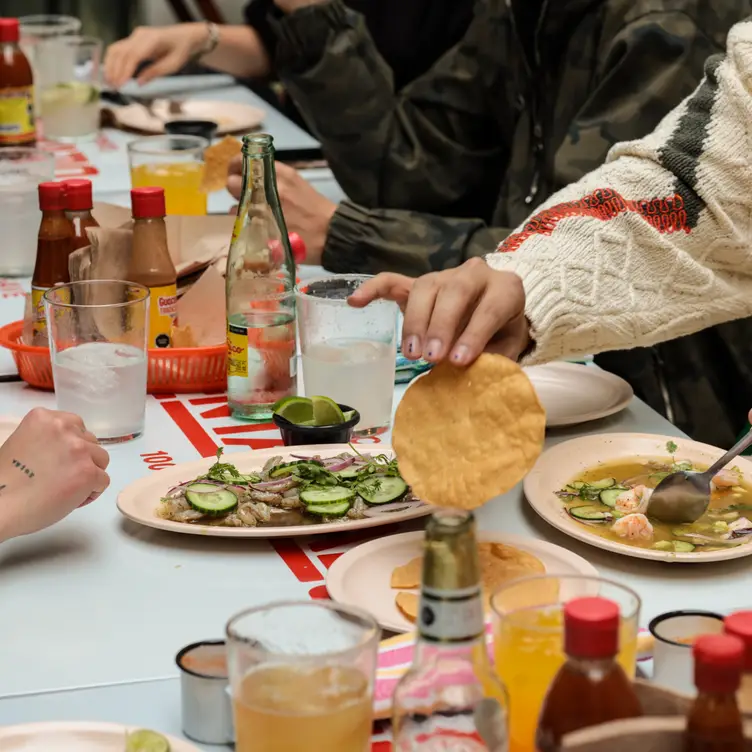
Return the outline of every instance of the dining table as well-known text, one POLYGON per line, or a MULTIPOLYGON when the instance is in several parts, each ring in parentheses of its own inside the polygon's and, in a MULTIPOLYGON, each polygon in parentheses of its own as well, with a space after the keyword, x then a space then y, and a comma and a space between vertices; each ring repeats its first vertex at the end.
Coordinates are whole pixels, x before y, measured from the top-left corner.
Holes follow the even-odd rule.
MULTIPOLYGON (((181 534, 144 527, 121 516, 116 506, 117 493, 141 477, 213 454, 222 446, 231 459, 232 453, 281 445, 280 433, 273 424, 244 422, 231 418, 225 394, 153 394, 147 398, 145 433, 130 442, 109 446, 111 486, 98 500, 44 531, 0 544, 0 725, 48 721, 107 721, 149 728, 181 737, 180 682, 174 655, 187 643, 223 637, 226 620, 241 609, 281 599, 327 598, 325 579, 328 566, 356 544, 385 534, 379 529, 300 538, 236 539, 181 534)), ((642 599, 641 625, 663 611, 704 607, 719 611, 752 606, 741 585, 748 566, 746 559, 706 564, 683 565, 634 559, 594 548, 564 535, 535 515, 518 486, 476 511, 479 529, 541 539, 574 551, 592 563, 601 575, 636 589, 642 599)), ((125 146, 134 135, 108 128, 97 142, 79 147, 97 173, 92 174, 95 199, 128 205, 130 183, 125 146)), ((546 432, 546 447, 576 437, 600 433, 633 432, 683 436, 678 429, 635 397, 627 408, 612 417, 546 432)), ((251 102, 267 111, 264 127, 281 147, 304 148, 317 145, 314 139, 249 91, 218 75, 213 89, 204 79, 196 96, 251 102)), ((0 416, 22 417, 35 406, 55 409, 55 393, 37 390, 14 378, 12 361, 6 352, 0 364, 0 416)), ((0 326, 22 317, 28 279, 0 281, 0 326)), ((342 194, 329 170, 306 176, 337 201, 342 194)), ((185 81, 163 80, 150 85, 148 94, 168 95, 172 87, 185 89, 185 81)), ((374 729, 373 752, 389 750, 388 725, 374 729)), ((233 202, 229 194, 211 196, 209 211, 227 211, 233 202)), ((390 432, 360 439, 360 446, 389 446, 390 432)), ((400 524, 399 531, 422 529, 421 520, 400 524)), ((407 384, 394 387, 394 408, 404 395, 407 384)), ((323 272, 317 267, 301 267, 301 278, 323 272)))

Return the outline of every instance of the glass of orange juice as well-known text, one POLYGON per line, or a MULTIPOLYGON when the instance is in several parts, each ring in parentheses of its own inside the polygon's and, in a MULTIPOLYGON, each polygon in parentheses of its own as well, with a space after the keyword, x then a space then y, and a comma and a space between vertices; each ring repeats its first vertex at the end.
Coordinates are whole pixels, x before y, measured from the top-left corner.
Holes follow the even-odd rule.
POLYGON ((226 627, 229 674, 233 701, 236 752, 307 752, 314 749, 332 752, 367 752, 370 748, 372 721, 372 699, 380 629, 371 616, 360 610, 324 601, 286 601, 249 609, 231 618, 226 627))
POLYGON ((167 215, 205 215, 207 211, 207 194, 201 190, 204 171, 203 152, 209 145, 209 141, 203 137, 183 135, 166 135, 138 139, 128 144, 128 151, 132 184, 133 188, 152 186, 162 187, 165 192, 167 215))
POLYGON ((621 625, 619 661, 629 676, 635 675, 640 600, 635 592, 616 583, 594 576, 543 575, 516 580, 505 585, 494 593, 491 600, 494 622, 494 645, 496 669, 509 694, 510 720, 510 752, 535 752, 535 735, 538 719, 547 690, 565 659, 563 648, 563 605, 573 598, 584 596, 601 596, 617 603, 621 611, 621 625))

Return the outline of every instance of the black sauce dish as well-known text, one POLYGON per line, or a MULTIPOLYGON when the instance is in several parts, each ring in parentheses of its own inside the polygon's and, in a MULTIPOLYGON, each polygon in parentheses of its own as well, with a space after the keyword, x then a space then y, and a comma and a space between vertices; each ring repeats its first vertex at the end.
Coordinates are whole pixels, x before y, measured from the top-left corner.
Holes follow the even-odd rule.
POLYGON ((164 123, 165 132, 172 135, 180 135, 197 136, 206 138, 210 143, 215 136, 219 126, 215 121, 203 120, 177 119, 164 123))
MULTIPOLYGON (((309 426, 297 425, 276 414, 273 415, 273 422, 280 429, 284 446, 294 446, 324 444, 345 444, 350 442, 354 428, 360 422, 360 413, 355 409, 354 414, 349 420, 339 424, 324 426, 309 426)), ((343 413, 354 409, 347 405, 338 404, 343 413)))

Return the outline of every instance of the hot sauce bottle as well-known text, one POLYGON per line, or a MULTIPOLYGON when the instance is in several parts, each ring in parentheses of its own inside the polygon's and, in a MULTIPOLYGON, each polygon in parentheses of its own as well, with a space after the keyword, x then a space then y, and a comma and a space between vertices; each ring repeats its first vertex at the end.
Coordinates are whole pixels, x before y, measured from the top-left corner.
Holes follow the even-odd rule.
POLYGON ((134 223, 133 228, 133 244, 130 269, 128 279, 148 287, 150 291, 148 347, 164 348, 172 346, 172 328, 176 321, 177 290, 176 285, 176 271, 168 249, 165 221, 165 191, 159 187, 143 187, 130 190, 134 223))
POLYGON ((588 597, 575 599, 564 606, 564 635, 567 660, 555 677, 543 705, 536 736, 536 749, 540 752, 555 752, 559 750, 562 738, 567 734, 581 729, 615 720, 642 716, 640 702, 628 677, 616 660, 619 647, 620 614, 618 604, 603 598, 588 597))
POLYGON ((685 746, 686 752, 742 752, 745 748, 742 719, 735 694, 739 688, 744 661, 744 644, 738 637, 727 635, 705 635, 698 638, 693 647, 695 682, 698 694, 688 713, 685 746))
POLYGON ((34 146, 36 139, 34 116, 33 75, 29 62, 19 45, 20 31, 18 18, 0 18, 0 147, 15 146, 34 146))
POLYGON ((32 278, 32 303, 34 314, 33 329, 33 344, 45 345, 47 336, 43 296, 47 289, 59 284, 65 284, 70 281, 68 262, 68 258, 72 250, 73 227, 65 214, 65 187, 63 183, 45 182, 38 185, 40 208, 43 212, 38 235, 36 262, 32 278))
POLYGON ((72 246, 73 250, 90 245, 89 239, 86 233, 86 227, 98 227, 99 225, 92 215, 93 202, 92 197, 92 186, 91 181, 84 179, 72 179, 65 182, 65 203, 66 215, 73 225, 73 235, 72 246))
POLYGON ((737 702, 742 713, 752 713, 752 611, 742 611, 729 615, 724 621, 724 628, 726 633, 742 640, 745 650, 743 665, 743 671, 740 688, 737 694, 737 702))

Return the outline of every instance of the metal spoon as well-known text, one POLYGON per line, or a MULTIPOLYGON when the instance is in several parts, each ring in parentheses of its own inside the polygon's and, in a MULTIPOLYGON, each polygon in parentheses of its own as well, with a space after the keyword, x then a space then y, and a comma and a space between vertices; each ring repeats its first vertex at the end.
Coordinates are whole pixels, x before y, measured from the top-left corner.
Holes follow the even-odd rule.
POLYGON ((734 447, 727 452, 705 472, 689 471, 680 471, 673 473, 662 480, 654 490, 648 503, 646 515, 665 523, 676 524, 694 522, 704 514, 710 502, 710 483, 713 477, 730 462, 752 445, 752 429, 734 447))

